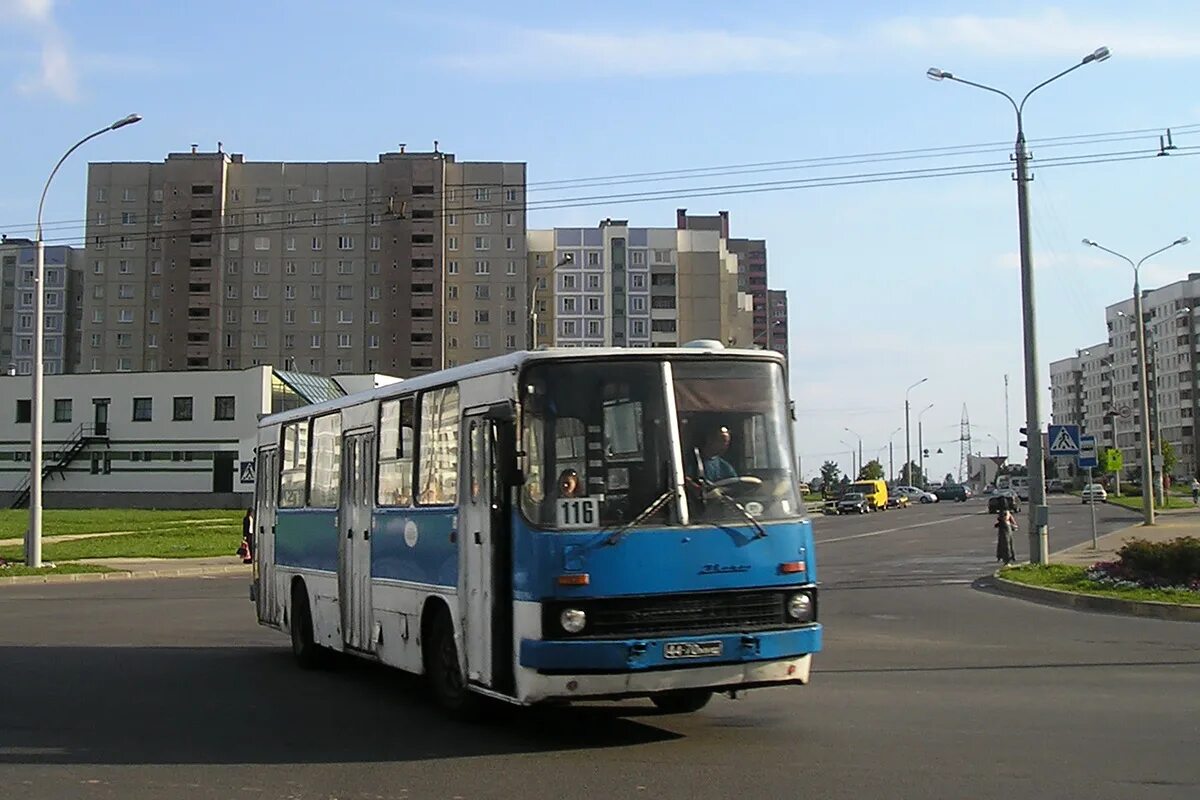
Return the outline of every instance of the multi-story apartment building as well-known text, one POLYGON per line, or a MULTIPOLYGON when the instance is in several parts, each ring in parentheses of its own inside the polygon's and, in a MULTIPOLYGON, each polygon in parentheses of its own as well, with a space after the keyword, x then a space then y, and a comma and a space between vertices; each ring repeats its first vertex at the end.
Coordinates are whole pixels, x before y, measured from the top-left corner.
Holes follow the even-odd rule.
MULTIPOLYGON (((1105 315, 1109 338, 1105 343, 1080 350, 1074 358, 1051 363, 1053 421, 1083 425, 1104 447, 1118 447, 1122 452, 1126 468, 1140 468, 1141 412, 1134 299, 1130 298, 1106 308, 1105 315)), ((1176 478, 1200 474, 1200 465, 1195 420, 1200 417, 1200 371, 1196 362, 1200 347, 1197 331, 1197 312, 1200 301, 1200 273, 1193 273, 1185 280, 1143 293, 1152 440, 1162 439, 1171 444, 1178 458, 1173 474, 1176 478)))
MULTIPOLYGON (((756 342, 762 343, 771 338, 768 308, 768 279, 766 241, 761 239, 728 238, 728 249, 738 256, 739 290, 750 294, 753 302, 753 336, 756 342)), ((728 226, 728 215, 723 215, 722 218, 728 226)))
POLYGON ((789 356, 789 345, 788 298, 786 290, 780 290, 770 289, 767 294, 768 328, 763 334, 763 342, 767 348, 779 352, 784 355, 786 360, 789 356))
POLYGON ((529 233, 529 289, 537 319, 537 343, 564 346, 672 346, 702 337, 747 345, 751 337, 752 315, 750 294, 738 291, 738 258, 728 250, 720 227, 680 226, 673 228, 632 228, 626 220, 605 219, 595 228, 559 228, 529 233))
POLYGON ((519 348, 524 312, 525 164, 461 162, 440 151, 384 153, 376 162, 318 163, 252 162, 237 153, 170 153, 162 163, 94 163, 89 169, 82 371, 236 369, 265 364, 323 374, 384 371, 405 377, 519 348))
MULTIPOLYGON (((34 241, 4 238, 0 243, 0 362, 6 370, 23 375, 31 374, 33 365, 35 280, 36 250, 34 241)), ((46 374, 61 374, 74 371, 79 361, 80 331, 81 269, 82 253, 75 248, 64 246, 46 246, 44 256, 44 370, 46 374)))

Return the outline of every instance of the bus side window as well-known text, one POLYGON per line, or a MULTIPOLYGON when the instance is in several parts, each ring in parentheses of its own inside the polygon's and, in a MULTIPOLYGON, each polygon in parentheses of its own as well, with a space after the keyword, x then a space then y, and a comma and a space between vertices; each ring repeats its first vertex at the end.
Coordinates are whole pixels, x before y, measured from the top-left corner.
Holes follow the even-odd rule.
POLYGON ((379 506, 402 507, 411 505, 412 499, 415 436, 413 415, 415 398, 408 397, 382 403, 380 409, 378 460, 378 485, 377 498, 379 506))
POLYGON ((282 434, 282 460, 279 478, 279 507, 284 508, 297 508, 304 507, 307 481, 308 445, 308 424, 306 420, 285 425, 282 434))
POLYGON ((458 494, 459 412, 459 391, 457 385, 426 392, 420 398, 419 459, 418 463, 419 487, 418 503, 422 505, 455 505, 458 494))
POLYGON ((318 508, 337 508, 339 503, 341 468, 341 425, 340 414, 336 412, 312 419, 311 450, 312 448, 308 506, 318 508))

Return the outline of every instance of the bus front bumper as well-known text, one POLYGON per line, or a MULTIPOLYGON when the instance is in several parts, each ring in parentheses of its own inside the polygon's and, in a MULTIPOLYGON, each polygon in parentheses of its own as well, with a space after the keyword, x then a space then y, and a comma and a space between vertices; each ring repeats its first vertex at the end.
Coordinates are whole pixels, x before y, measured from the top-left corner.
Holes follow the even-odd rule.
POLYGON ((616 697, 646 696, 661 691, 685 688, 710 688, 726 690, 756 686, 808 683, 812 654, 821 650, 822 628, 818 623, 801 628, 746 634, 724 634, 645 639, 599 640, 521 640, 519 661, 524 679, 523 701, 530 702, 553 698, 616 697))

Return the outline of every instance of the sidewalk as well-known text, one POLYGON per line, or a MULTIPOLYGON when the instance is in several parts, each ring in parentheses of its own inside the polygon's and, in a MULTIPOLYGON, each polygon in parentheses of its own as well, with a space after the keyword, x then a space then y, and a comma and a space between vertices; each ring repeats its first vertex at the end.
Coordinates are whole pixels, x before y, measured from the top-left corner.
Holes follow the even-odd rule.
POLYGON ((76 573, 5 577, 0 569, 0 585, 31 583, 66 583, 158 578, 195 577, 232 574, 250 575, 251 565, 243 564, 241 557, 235 556, 172 559, 168 558, 113 558, 81 559, 66 563, 94 564, 104 566, 115 571, 103 573, 76 573))
POLYGON ((1187 509, 1158 512, 1155 526, 1145 526, 1138 522, 1129 527, 1098 537, 1097 548, 1093 549, 1090 540, 1051 554, 1050 563, 1085 567, 1100 561, 1115 561, 1117 552, 1127 540, 1138 538, 1154 542, 1168 541, 1183 536, 1200 536, 1200 510, 1187 509))

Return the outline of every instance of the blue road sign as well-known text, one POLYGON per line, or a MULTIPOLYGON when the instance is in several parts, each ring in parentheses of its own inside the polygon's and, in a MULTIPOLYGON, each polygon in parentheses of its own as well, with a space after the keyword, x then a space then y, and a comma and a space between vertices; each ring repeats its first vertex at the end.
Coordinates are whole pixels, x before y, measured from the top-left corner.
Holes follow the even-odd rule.
POLYGON ((1048 425, 1048 439, 1049 445, 1048 454, 1053 457, 1077 457, 1080 449, 1080 430, 1078 425, 1048 425))
POLYGON ((1081 468, 1094 468, 1098 467, 1098 457, 1096 439, 1095 435, 1081 435, 1079 440, 1078 465, 1081 468))

